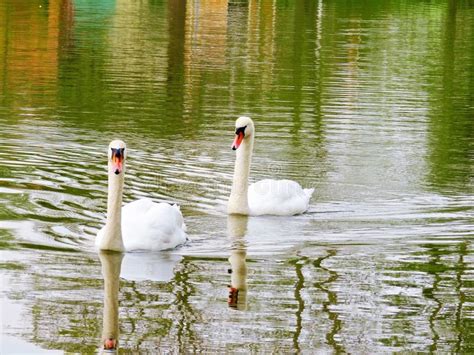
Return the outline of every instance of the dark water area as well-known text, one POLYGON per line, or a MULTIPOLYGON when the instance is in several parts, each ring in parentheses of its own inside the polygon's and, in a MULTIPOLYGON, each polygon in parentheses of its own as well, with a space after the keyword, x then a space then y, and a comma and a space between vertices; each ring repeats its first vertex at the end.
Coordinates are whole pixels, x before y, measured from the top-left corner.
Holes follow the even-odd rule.
POLYGON ((1 353, 94 352, 99 349, 102 331, 113 322, 120 324, 119 351, 299 353, 363 353, 408 352, 472 353, 474 349, 474 194, 474 1, 303 1, 237 1, 1 0, 0 5, 0 199, 1 353), (129 149, 124 202, 144 197, 181 204, 191 242, 174 250, 155 253, 126 253, 122 259, 94 251, 94 237, 105 221, 107 190, 106 151, 109 141, 119 136, 129 149), (230 218, 224 212, 232 181, 234 120, 242 114, 254 118, 257 134, 250 181, 290 178, 315 189, 308 213, 299 216, 230 218), (103 298, 118 298, 118 310, 103 298), (239 285, 237 295, 227 285, 239 285))

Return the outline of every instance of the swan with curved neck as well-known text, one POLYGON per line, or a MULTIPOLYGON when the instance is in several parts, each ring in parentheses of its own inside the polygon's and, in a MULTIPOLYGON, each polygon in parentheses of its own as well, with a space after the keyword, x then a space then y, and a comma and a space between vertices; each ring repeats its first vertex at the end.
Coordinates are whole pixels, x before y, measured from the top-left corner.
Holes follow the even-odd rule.
POLYGON ((98 249, 115 251, 152 250, 160 250, 171 249, 186 242, 185 226, 183 217, 178 206, 165 203, 156 203, 149 199, 145 198, 131 202, 122 207, 122 200, 127 152, 126 144, 120 140, 115 140, 110 143, 108 151, 108 187, 107 220, 105 225, 97 235, 95 243, 98 249))
POLYGON ((289 180, 279 180, 267 179, 259 181, 249 186, 249 176, 255 136, 255 127, 253 121, 249 117, 243 116, 237 119, 235 125, 235 138, 231 148, 237 151, 235 163, 233 180, 231 192, 228 203, 228 214, 256 215, 294 215, 304 213, 308 208, 310 199, 314 189, 303 189, 299 183, 289 180))

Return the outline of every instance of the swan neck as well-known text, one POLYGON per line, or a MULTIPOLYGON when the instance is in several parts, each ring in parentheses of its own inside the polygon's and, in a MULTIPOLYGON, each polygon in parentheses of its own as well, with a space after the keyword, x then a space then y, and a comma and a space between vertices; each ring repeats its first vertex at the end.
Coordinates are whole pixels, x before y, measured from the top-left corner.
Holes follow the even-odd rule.
POLYGON ((244 140, 239 148, 237 149, 232 188, 229 200, 229 213, 242 214, 246 215, 249 213, 248 198, 248 189, 250 169, 251 162, 254 142, 254 136, 252 135, 244 140))
POLYGON ((104 230, 104 236, 100 248, 103 249, 118 251, 123 251, 124 249, 121 230, 121 221, 122 199, 124 180, 124 171, 120 175, 116 175, 109 168, 108 185, 107 219, 107 221, 104 230))

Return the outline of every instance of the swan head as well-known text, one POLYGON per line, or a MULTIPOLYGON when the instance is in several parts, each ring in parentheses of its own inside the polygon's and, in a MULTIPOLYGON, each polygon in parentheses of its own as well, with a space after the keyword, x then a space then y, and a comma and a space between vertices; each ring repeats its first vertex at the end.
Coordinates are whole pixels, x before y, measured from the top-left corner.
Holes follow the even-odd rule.
POLYGON ((119 175, 123 173, 124 169, 127 152, 126 145, 123 141, 119 140, 113 140, 109 145, 108 154, 110 171, 114 173, 115 175, 119 175))
POLYGON ((254 126, 253 122, 251 118, 246 116, 241 116, 236 120, 235 127, 236 127, 235 132, 235 136, 236 134, 234 141, 232 145, 232 150, 234 150, 238 149, 242 142, 250 137, 254 134, 254 126))

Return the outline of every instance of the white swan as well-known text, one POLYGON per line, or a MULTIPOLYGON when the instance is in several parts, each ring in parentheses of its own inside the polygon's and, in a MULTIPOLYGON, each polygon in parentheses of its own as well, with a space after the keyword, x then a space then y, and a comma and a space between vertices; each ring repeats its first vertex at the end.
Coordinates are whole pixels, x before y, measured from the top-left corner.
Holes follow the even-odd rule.
POLYGON ((286 216, 300 214, 304 212, 308 209, 310 199, 314 189, 303 189, 298 182, 287 180, 279 180, 265 179, 248 186, 249 174, 255 134, 254 122, 249 117, 241 116, 236 121, 235 138, 231 149, 237 150, 232 188, 228 203, 228 214, 257 215, 277 215, 286 216))
POLYGON ((157 203, 145 198, 129 203, 122 208, 122 196, 124 183, 125 163, 127 152, 125 143, 119 140, 115 140, 110 143, 108 153, 108 193, 107 220, 105 225, 97 235, 95 243, 98 248, 102 250, 124 251, 143 250, 160 250, 171 249, 186 242, 185 226, 182 215, 178 206, 165 203, 157 203))

